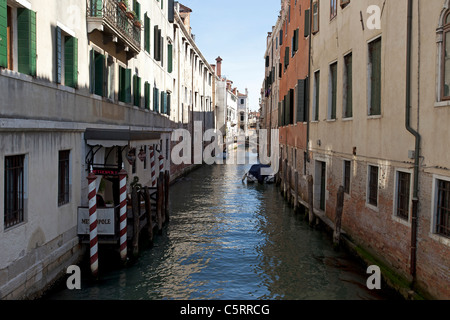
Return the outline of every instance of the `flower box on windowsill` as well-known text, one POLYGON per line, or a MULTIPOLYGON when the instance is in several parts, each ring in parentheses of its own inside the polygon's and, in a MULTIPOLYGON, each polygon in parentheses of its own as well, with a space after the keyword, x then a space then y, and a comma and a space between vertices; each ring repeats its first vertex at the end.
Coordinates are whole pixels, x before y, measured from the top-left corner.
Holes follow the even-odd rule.
POLYGON ((127 5, 126 3, 121 1, 121 2, 118 3, 118 5, 121 10, 125 12, 126 10, 127 12, 127 5))

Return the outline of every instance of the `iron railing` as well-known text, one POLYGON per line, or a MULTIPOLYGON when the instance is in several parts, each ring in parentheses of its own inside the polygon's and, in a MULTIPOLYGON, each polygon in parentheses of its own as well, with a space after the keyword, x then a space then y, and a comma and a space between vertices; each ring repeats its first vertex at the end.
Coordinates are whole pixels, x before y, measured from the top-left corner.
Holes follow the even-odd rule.
POLYGON ((140 49, 141 39, 141 27, 135 25, 134 17, 129 17, 126 12, 119 7, 119 1, 113 0, 87 0, 87 17, 96 18, 101 18, 118 33, 121 37, 126 39, 139 49, 140 49))

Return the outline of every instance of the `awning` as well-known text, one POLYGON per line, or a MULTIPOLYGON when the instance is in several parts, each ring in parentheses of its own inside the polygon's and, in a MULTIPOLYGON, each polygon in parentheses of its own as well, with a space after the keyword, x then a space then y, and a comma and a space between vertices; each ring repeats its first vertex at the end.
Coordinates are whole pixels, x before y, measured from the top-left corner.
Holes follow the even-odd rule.
POLYGON ((161 137, 161 133, 157 132, 139 131, 124 130, 106 129, 91 129, 87 128, 85 134, 85 139, 87 144, 91 146, 102 146, 106 148, 109 148, 117 146, 123 147, 124 146, 128 146, 136 148, 143 145, 148 145, 159 144, 161 137))

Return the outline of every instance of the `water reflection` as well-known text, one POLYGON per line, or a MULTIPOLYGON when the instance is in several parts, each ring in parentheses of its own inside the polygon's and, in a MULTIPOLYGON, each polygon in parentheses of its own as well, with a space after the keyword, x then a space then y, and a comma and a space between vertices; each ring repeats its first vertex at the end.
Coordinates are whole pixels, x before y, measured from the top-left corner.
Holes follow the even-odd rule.
POLYGON ((177 183, 171 188, 171 220, 163 235, 156 239, 154 248, 145 252, 134 266, 104 273, 100 282, 91 283, 84 280, 81 291, 63 290, 52 295, 50 299, 118 299, 127 300, 152 299, 156 300, 169 299, 236 299, 240 300, 255 299, 287 299, 291 300, 318 299, 383 299, 365 287, 366 275, 363 269, 342 252, 335 252, 327 235, 309 228, 308 224, 295 214, 280 196, 276 187, 272 185, 247 185, 240 180, 250 165, 218 165, 203 167, 177 183))

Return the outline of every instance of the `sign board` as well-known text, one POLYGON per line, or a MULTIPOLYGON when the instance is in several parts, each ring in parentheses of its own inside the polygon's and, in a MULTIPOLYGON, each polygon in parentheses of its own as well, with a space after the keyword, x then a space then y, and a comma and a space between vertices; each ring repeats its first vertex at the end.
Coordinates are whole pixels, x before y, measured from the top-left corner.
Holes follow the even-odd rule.
MULTIPOLYGON (((115 208, 100 208, 102 209, 97 208, 98 230, 97 228, 98 235, 115 235, 115 208)), ((89 208, 78 208, 78 235, 89 235, 90 231, 90 225, 89 208)))
POLYGON ((99 176, 118 176, 120 171, 119 169, 115 168, 93 168, 93 171, 94 175, 99 176))

